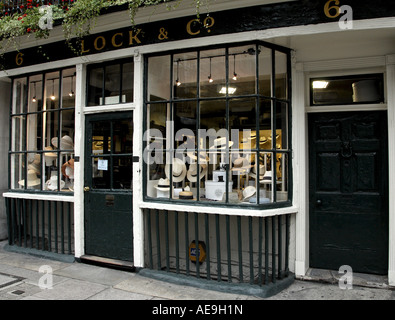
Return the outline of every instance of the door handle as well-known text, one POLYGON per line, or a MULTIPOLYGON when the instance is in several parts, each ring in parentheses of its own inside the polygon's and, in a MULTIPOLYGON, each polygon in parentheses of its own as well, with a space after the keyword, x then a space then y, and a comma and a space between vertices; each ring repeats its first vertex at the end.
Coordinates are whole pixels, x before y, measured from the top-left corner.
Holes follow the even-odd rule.
POLYGON ((84 192, 86 192, 90 191, 90 187, 86 186, 85 188, 84 186, 84 192))

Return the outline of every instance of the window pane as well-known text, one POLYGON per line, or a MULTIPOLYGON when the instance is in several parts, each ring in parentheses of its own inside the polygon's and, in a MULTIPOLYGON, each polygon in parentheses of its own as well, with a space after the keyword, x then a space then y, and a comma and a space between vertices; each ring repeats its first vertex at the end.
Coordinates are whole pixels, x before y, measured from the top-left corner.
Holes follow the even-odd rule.
POLYGON ((92 138, 92 154, 109 154, 111 151, 111 123, 107 121, 97 121, 93 123, 92 138))
POLYGON ((132 145, 133 137, 133 133, 132 120, 124 120, 122 121, 118 121, 114 122, 113 133, 113 138, 114 148, 113 153, 118 154, 133 153, 133 143, 132 145))
POLYGON ((18 114, 26 112, 25 106, 26 98, 26 85, 27 81, 25 77, 20 79, 16 79, 14 80, 13 99, 13 104, 12 113, 14 114, 18 114))
POLYGON ((42 109, 43 104, 42 93, 42 85, 43 87, 42 79, 42 75, 38 75, 30 77, 29 78, 29 91, 28 108, 28 112, 34 112, 41 111, 42 109))
POLYGON ((60 101, 59 96, 59 72, 52 72, 54 73, 50 73, 46 74, 45 80, 46 84, 45 88, 46 106, 46 110, 54 109, 58 109, 60 107, 59 102, 60 101))
MULTIPOLYGON (((247 98, 245 99, 233 99, 229 101, 229 121, 230 119, 229 125, 230 129, 242 131, 247 129, 254 131, 256 130, 256 98, 247 98)), ((239 144, 241 141, 239 139, 239 144)))
POLYGON ((256 94, 256 45, 251 45, 247 46, 232 48, 229 49, 229 72, 228 76, 229 82, 228 95, 237 95, 256 94))
POLYGON ((26 149, 28 151, 33 151, 42 150, 42 142, 43 144, 42 135, 42 113, 33 113, 35 114, 31 114, 27 115, 27 135, 26 140, 27 138, 26 144, 27 142, 26 149))
POLYGON ((174 98, 196 98, 197 94, 197 55, 196 51, 191 53, 186 53, 174 55, 173 60, 173 68, 174 90, 174 98))
POLYGON ((267 97, 272 97, 272 50, 261 46, 259 48, 259 93, 267 97))
POLYGON ((59 112, 57 111, 53 111, 51 112, 45 112, 44 115, 44 134, 45 140, 44 142, 46 146, 51 146, 54 150, 60 148, 60 144, 58 140, 59 130, 59 112))
POLYGON ((275 87, 276 85, 275 92, 275 97, 278 99, 288 99, 287 92, 287 55, 283 53, 276 51, 275 56, 275 70, 276 74, 275 79, 275 87))
POLYGON ((135 63, 131 62, 129 63, 125 63, 123 64, 122 77, 122 95, 126 97, 124 102, 133 102, 134 94, 134 64, 135 63))
POLYGON ((328 105, 351 104, 376 103, 384 103, 384 93, 383 74, 374 74, 372 75, 356 75, 344 77, 316 78, 311 80, 311 105, 328 105))
POLYGON ((75 81, 76 79, 75 70, 74 68, 72 69, 67 69, 62 72, 62 82, 63 80, 62 87, 62 108, 74 108, 75 106, 75 81))
POLYGON ((287 149, 288 147, 288 143, 287 138, 288 134, 288 104, 286 103, 281 102, 277 102, 276 107, 276 138, 275 143, 274 145, 274 141, 272 138, 273 144, 273 148, 280 149, 287 149))
POLYGON ((12 116, 11 120, 12 122, 12 141, 11 150, 14 151, 23 151, 25 147, 24 145, 25 143, 25 126, 26 116, 22 115, 17 115, 19 116, 12 116))
POLYGON ((196 101, 188 102, 182 102, 174 104, 174 129, 175 135, 174 140, 174 148, 182 151, 189 149, 196 149, 196 127, 197 123, 196 106, 196 101))
POLYGON ((110 157, 96 157, 92 158, 92 187, 95 189, 110 189, 111 187, 111 166, 110 161, 111 161, 110 157), (99 162, 100 160, 102 165, 105 164, 107 168, 107 170, 99 170, 99 162))
POLYGON ((112 166, 113 174, 113 189, 132 189, 132 164, 133 164, 131 156, 126 156, 122 157, 113 157, 112 162, 113 160, 113 168, 112 166))
POLYGON ((148 85, 147 100, 149 101, 170 100, 170 55, 165 55, 167 56, 153 57, 149 58, 148 69, 148 85))
POLYGON ((272 149, 272 142, 271 138, 272 132, 272 103, 274 103, 272 100, 262 99, 260 100, 259 121, 259 140, 256 146, 260 148, 265 150, 272 149))
POLYGON ((226 87, 226 77, 225 66, 226 68, 225 59, 225 49, 218 49, 214 50, 202 51, 200 57, 200 97, 221 97, 224 95, 220 92, 223 87, 226 87))
POLYGON ((288 177, 289 179, 288 172, 289 172, 288 167, 288 154, 284 153, 278 153, 277 156, 276 164, 277 180, 277 192, 276 196, 277 198, 277 202, 287 201, 288 199, 288 177))
POLYGON ((88 106, 93 106, 100 105, 103 93, 103 82, 104 72, 103 67, 99 67, 91 68, 89 71, 88 95, 88 106))
POLYGON ((121 84, 120 81, 120 64, 110 65, 105 67, 105 81, 104 102, 100 100, 100 105, 107 104, 115 104, 119 103, 126 102, 126 96, 120 97, 121 84))
POLYGON ((170 120, 169 113, 169 109, 168 104, 164 103, 160 103, 158 104, 151 104, 147 106, 147 129, 149 129, 145 138, 148 144, 155 142, 157 148, 163 149, 170 148, 169 141, 167 140, 169 128, 167 128, 167 121, 170 120))

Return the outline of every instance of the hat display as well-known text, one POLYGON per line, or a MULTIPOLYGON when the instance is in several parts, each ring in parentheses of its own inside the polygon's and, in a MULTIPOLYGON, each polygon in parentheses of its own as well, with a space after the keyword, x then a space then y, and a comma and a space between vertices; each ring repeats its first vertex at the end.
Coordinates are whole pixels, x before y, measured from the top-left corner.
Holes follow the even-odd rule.
MULTIPOLYGON (((52 175, 50 179, 46 182, 46 185, 48 190, 57 190, 58 188, 58 179, 57 175, 52 175)), ((60 180, 60 189, 64 188, 65 184, 66 183, 62 180, 60 180)))
POLYGON ((66 135, 62 137, 60 143, 60 149, 63 150, 74 150, 74 144, 73 140, 70 136, 66 135))
POLYGON ((243 191, 243 200, 246 200, 252 197, 256 192, 256 188, 253 186, 250 186, 246 187, 243 191))
POLYGON ((260 136, 259 143, 261 144, 265 144, 268 140, 268 138, 264 136, 260 136))
MULTIPOLYGON (((209 160, 209 158, 206 153, 207 152, 201 151, 199 151, 199 162, 201 164, 207 164, 209 160)), ((187 151, 187 156, 193 160, 197 161, 198 157, 197 155, 198 153, 197 151, 189 151, 188 153, 187 151)))
POLYGON ((271 181, 272 179, 272 171, 266 171, 262 179, 264 181, 271 181))
POLYGON ((245 158, 241 157, 234 160, 233 164, 233 168, 230 170, 240 173, 246 173, 252 166, 248 160, 245 158))
POLYGON ((214 142, 213 146, 210 147, 210 150, 222 150, 228 148, 226 147, 230 147, 234 144, 233 143, 232 141, 228 141, 228 144, 226 143, 227 141, 226 137, 220 137, 222 138, 215 139, 214 142))
MULTIPOLYGON (((187 173, 187 179, 191 182, 196 182, 197 180, 197 164, 191 164, 187 173)), ((202 164, 200 165, 199 166, 199 179, 202 179, 207 173, 207 166, 206 164, 202 164)))
MULTIPOLYGON (((35 170, 28 170, 27 181, 27 187, 29 187, 36 186, 40 184, 40 179, 38 178, 35 170)), ((25 179, 18 181, 18 184, 22 186, 25 186, 25 179)))
MULTIPOLYGON (((172 181, 175 182, 179 182, 183 181, 185 177, 187 172, 185 163, 180 159, 178 158, 173 158, 172 169, 172 181)), ((165 169, 165 171, 166 177, 170 179, 170 164, 166 164, 165 169)))
POLYGON ((159 179, 158 185, 154 187, 157 189, 161 191, 166 191, 170 190, 170 182, 168 178, 163 178, 159 179))
MULTIPOLYGON (((263 179, 265 172, 265 166, 263 165, 259 165, 259 180, 263 179)), ((254 178, 256 179, 257 177, 257 167, 255 164, 252 168, 252 169, 249 175, 254 178)))

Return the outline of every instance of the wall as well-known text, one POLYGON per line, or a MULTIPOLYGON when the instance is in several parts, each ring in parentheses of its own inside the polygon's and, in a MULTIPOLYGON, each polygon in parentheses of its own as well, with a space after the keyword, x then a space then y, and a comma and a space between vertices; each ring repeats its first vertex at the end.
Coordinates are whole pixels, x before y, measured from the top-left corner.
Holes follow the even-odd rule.
POLYGON ((8 183, 7 179, 8 171, 8 160, 9 138, 9 115, 10 83, 2 81, 0 83, 0 110, 1 114, 0 119, 0 174, 4 177, 0 180, 0 240, 7 239, 8 235, 7 230, 7 222, 5 206, 4 199, 1 195, 4 192, 8 190, 8 183))

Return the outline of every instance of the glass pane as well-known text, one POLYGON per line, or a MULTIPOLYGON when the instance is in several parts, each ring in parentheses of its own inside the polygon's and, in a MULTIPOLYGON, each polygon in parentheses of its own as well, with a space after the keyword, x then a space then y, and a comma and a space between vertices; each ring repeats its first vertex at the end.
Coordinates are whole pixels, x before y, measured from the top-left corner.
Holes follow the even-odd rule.
POLYGON ((25 182, 26 182, 26 187, 30 188, 34 187, 36 188, 40 183, 36 174, 31 173, 30 178, 27 182, 25 181, 26 174, 24 169, 25 167, 25 156, 22 154, 12 154, 11 157, 11 188, 14 189, 24 189, 25 187, 25 182))
POLYGON ((113 157, 112 162, 113 160, 113 165, 112 170, 113 168, 113 189, 127 189, 131 190, 132 188, 132 170, 133 164, 132 157, 128 156, 123 156, 125 157, 113 157))
POLYGON ((60 101, 59 96, 59 72, 52 72, 54 73, 50 73, 46 74, 45 79, 45 84, 46 110, 54 109, 58 109, 60 107, 59 102, 60 101))
POLYGON ((174 98, 196 98, 197 94, 197 55, 196 51, 191 53, 186 53, 174 55, 173 60, 173 68, 174 90, 174 98))
POLYGON ((44 145, 48 147, 52 147, 53 150, 60 149, 60 143, 58 142, 59 126, 59 112, 57 111, 54 111, 50 112, 46 112, 42 115, 44 115, 44 136, 45 138, 44 145))
POLYGON ((171 128, 167 128, 167 123, 170 119, 169 109, 168 104, 164 103, 160 103, 158 104, 151 104, 147 106, 147 129, 150 129, 150 132, 147 132, 145 139, 148 143, 155 142, 157 146, 156 147, 161 149, 170 148, 169 141, 165 140, 169 136, 168 131, 171 128))
POLYGON ((276 51, 275 56, 275 70, 276 74, 275 81, 276 88, 275 89, 275 97, 279 99, 286 99, 288 98, 287 89, 287 77, 288 79, 287 72, 287 55, 283 53, 276 51))
POLYGON ((233 189, 229 195, 229 203, 233 203, 248 204, 250 198, 256 190, 256 184, 254 180, 250 178, 250 174, 252 167, 252 162, 255 157, 254 153, 252 153, 248 150, 241 150, 241 153, 232 153, 231 164, 231 173, 232 183, 233 189))
POLYGON ((273 201, 273 193, 272 170, 272 153, 268 152, 258 152, 258 157, 254 159, 252 163, 252 167, 250 172, 249 177, 255 183, 248 182, 256 188, 255 193, 249 200, 250 203, 257 203, 261 204, 268 203, 273 201), (258 193, 259 189, 259 197, 257 197, 258 193))
POLYGON ((261 46, 259 48, 260 52, 259 53, 259 93, 267 97, 272 97, 272 50, 261 46))
MULTIPOLYGON (((253 142, 250 135, 247 131, 256 131, 256 98, 250 98, 248 99, 233 99, 229 101, 229 125, 231 132, 232 140, 236 144, 231 148, 237 148, 243 146, 242 148, 244 149, 248 146, 248 142, 253 142), (233 131, 237 131, 236 135, 233 131), (242 133, 246 130, 245 134, 242 133), (236 137, 236 142, 235 140, 234 136, 236 137)), ((250 143, 250 148, 253 145, 250 143)))
POLYGON ((121 84, 120 81, 121 77, 120 76, 120 64, 110 65, 105 67, 105 81, 104 100, 104 104, 101 100, 99 105, 108 104, 117 104, 122 102, 126 102, 126 96, 120 97, 121 84))
POLYGON ((62 179, 66 182, 62 191, 74 191, 74 154, 72 153, 62 153, 61 163, 62 163, 61 171, 62 179))
POLYGON ((75 117, 75 113, 74 109, 69 109, 71 110, 62 110, 61 115, 62 131, 61 135, 62 137, 66 135, 71 137, 72 139, 74 135, 74 126, 75 120, 74 122, 75 117))
POLYGON ((153 57, 149 58, 148 67, 148 71, 147 88, 148 86, 147 95, 147 100, 149 101, 170 100, 170 55, 165 55, 167 56, 153 57))
POLYGON ((106 121, 97 121, 92 124, 93 128, 92 133, 92 154, 109 154, 111 151, 111 126, 110 122, 106 121))
POLYGON ((287 103, 277 102, 276 107, 276 141, 274 145, 274 140, 272 140, 273 142, 273 148, 280 149, 287 149, 288 147, 288 143, 287 138, 288 134, 288 105, 287 103))
POLYGON ((19 115, 17 116, 12 116, 11 120, 12 122, 12 141, 11 150, 14 151, 24 151, 25 127, 26 116, 19 115))
POLYGON ((255 145, 260 148, 265 150, 272 149, 271 137, 272 131, 272 100, 267 100, 263 99, 260 100, 259 121, 259 143, 255 145))
POLYGON ((216 100, 212 101, 202 101, 200 104, 200 119, 199 142, 199 149, 208 149, 214 146, 214 140, 221 136, 226 136, 228 132, 226 124, 226 101, 222 100, 216 100))
POLYGON ((14 80, 13 99, 13 106, 12 110, 13 114, 18 114, 26 112, 25 106, 26 98, 26 85, 27 81, 25 77, 20 79, 16 79, 14 80))
POLYGON ((223 87, 226 87, 226 76, 225 49, 218 49, 214 50, 202 51, 200 57, 200 97, 222 97, 224 94, 220 93, 223 87))
POLYGON ((87 93, 88 91, 88 106, 96 106, 101 104, 103 92, 103 80, 104 74, 103 67, 94 67, 96 68, 91 68, 89 71, 88 88, 87 93))
POLYGON ((124 96, 125 96, 124 102, 133 102, 134 94, 134 64, 135 63, 131 62, 129 63, 125 63, 123 64, 122 77, 122 101, 124 96))
POLYGON ((92 159, 92 188, 95 189, 111 189, 111 161, 110 157, 95 157, 93 158, 92 159))
POLYGON ((62 87, 62 108, 74 108, 75 106, 75 87, 76 75, 74 67, 73 69, 67 69, 62 72, 62 82, 63 80, 62 87))
MULTIPOLYGON (((195 100, 190 102, 183 102, 174 104, 174 131, 175 135, 174 148, 180 151, 180 158, 183 152, 189 149, 196 149, 196 127, 197 123, 196 108, 196 104, 195 100)), ((184 153, 184 158, 186 155, 184 153)))
POLYGON ((276 161, 277 183, 277 192, 276 196, 277 198, 277 202, 286 201, 288 200, 288 157, 289 159, 288 154, 283 153, 279 153, 278 152, 276 161))
POLYGON ((166 175, 165 169, 169 167, 166 164, 166 153, 160 150, 152 156, 152 161, 147 164, 148 171, 147 188, 147 196, 154 198, 170 198, 170 179, 166 175))
POLYGON ((228 95, 237 95, 256 94, 256 48, 253 44, 249 46, 247 46, 232 48, 229 49, 229 72, 228 76, 229 82, 228 95))
POLYGON ((29 78, 29 91, 28 108, 28 112, 34 112, 41 111, 43 106, 42 91, 43 82, 42 81, 42 75, 37 75, 29 78))
POLYGON ((43 141, 42 136, 42 120, 43 114, 41 113, 35 113, 33 114, 29 114, 27 115, 27 119, 28 123, 27 124, 26 147, 27 151, 33 151, 42 150, 43 146, 42 145, 43 141))
POLYGON ((372 75, 355 75, 344 77, 316 78, 311 80, 311 105, 328 105, 351 104, 376 103, 384 103, 384 91, 383 74, 374 74, 372 75))
POLYGON ((132 119, 126 119, 122 121, 117 121, 113 123, 113 138, 114 148, 113 153, 118 154, 133 153, 133 134, 132 119))

